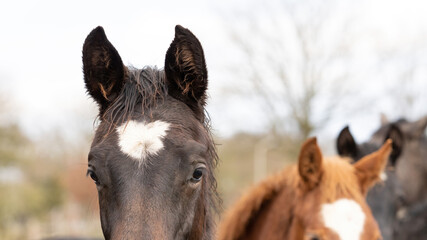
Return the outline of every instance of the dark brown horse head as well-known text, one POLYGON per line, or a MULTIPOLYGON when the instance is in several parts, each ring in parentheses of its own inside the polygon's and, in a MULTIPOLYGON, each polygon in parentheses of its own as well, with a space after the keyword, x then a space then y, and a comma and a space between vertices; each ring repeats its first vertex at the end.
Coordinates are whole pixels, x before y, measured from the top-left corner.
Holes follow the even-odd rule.
MULTIPOLYGON (((374 132, 370 139, 366 143, 357 144, 347 126, 341 131, 337 140, 337 149, 340 155, 350 157, 355 161, 379 148, 384 141, 388 138, 393 139, 393 150, 390 156, 389 167, 386 172, 386 176, 384 184, 376 185, 368 194, 367 201, 372 211, 380 226, 384 239, 391 239, 393 234, 405 235, 408 231, 408 228, 404 229, 395 226, 396 216, 399 216, 398 211, 412 205, 422 204, 427 201, 427 190, 425 186, 427 179, 427 145, 427 140, 425 136, 425 132, 427 125, 427 117, 420 118, 419 120, 412 122, 405 119, 401 119, 391 122, 382 116, 380 128, 374 132)), ((403 239, 409 239, 412 237, 407 237, 403 239)), ((405 218, 410 219, 411 215, 405 218)), ((422 236, 426 236, 425 232, 422 236)))
POLYGON ((427 115, 415 121, 409 121, 405 119, 401 119, 394 122, 384 124, 382 127, 392 124, 397 125, 404 135, 405 146, 396 165, 396 174, 403 191, 404 203, 407 205, 412 205, 423 201, 427 201, 427 190, 426 186, 427 178, 427 138, 425 133, 427 126, 427 115))
POLYGON ((348 127, 344 128, 339 135, 337 142, 337 149, 339 154, 343 156, 348 156, 352 158, 356 161, 362 157, 378 149, 385 140, 389 138, 393 139, 393 151, 390 157, 390 161, 389 165, 395 167, 396 174, 401 187, 402 195, 407 203, 411 204, 427 198, 427 188, 424 187, 427 180, 427 148, 427 139, 425 133, 427 126, 427 116, 412 122, 402 118, 393 122, 389 122, 383 117, 381 126, 372 136, 367 142, 361 144, 357 144, 349 131, 348 127))
POLYGON ((427 217, 427 190, 426 186, 427 180, 427 138, 425 133, 427 126, 427 115, 415 121, 409 121, 403 119, 393 122, 384 121, 383 126, 394 123, 400 128, 404 136, 405 142, 405 146, 396 165, 396 174, 398 182, 401 187, 401 203, 398 211, 396 215, 397 217, 394 227, 394 239, 427 239, 427 233, 425 225, 427 217))
POLYGON ((353 162, 357 162, 365 156, 375 151, 389 138, 393 140, 393 149, 386 170, 383 175, 383 183, 375 185, 367 195, 367 202, 381 230, 384 239, 391 239, 393 235, 395 217, 400 204, 401 192, 401 188, 398 182, 394 169, 397 162, 404 147, 404 137, 402 132, 396 124, 388 124, 383 126, 374 133, 370 140, 366 142, 358 144, 353 137, 348 126, 342 129, 337 139, 337 150, 340 156, 349 157, 351 158, 353 162))
POLYGON ((203 50, 199 41, 189 30, 176 25, 174 39, 167 51, 164 70, 148 67, 138 69, 124 66, 118 52, 108 40, 102 27, 97 27, 87 36, 83 48, 83 61, 84 79, 88 93, 98 103, 100 124, 97 128, 88 159, 88 174, 94 181, 98 190, 102 229, 106 239, 211 239, 213 235, 213 214, 216 202, 216 185, 214 173, 217 158, 204 110, 206 100, 207 74, 203 50))

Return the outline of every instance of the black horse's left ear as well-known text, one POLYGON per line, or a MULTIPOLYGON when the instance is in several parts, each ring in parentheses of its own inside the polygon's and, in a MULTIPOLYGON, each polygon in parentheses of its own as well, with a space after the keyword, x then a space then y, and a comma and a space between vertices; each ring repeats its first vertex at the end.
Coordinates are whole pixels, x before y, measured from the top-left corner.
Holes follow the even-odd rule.
POLYGON ((206 102, 206 92, 208 83, 206 66, 203 49, 197 38, 187 29, 179 25, 175 26, 175 37, 168 50, 167 50, 165 62, 165 70, 169 95, 187 104, 195 113, 198 118, 202 120, 204 115, 203 108, 206 102))
POLYGON ((336 145, 338 153, 341 156, 352 157, 355 161, 359 160, 355 158, 357 158, 358 152, 359 150, 355 141, 350 131, 348 125, 341 130, 337 139, 336 145))
POLYGON ((118 96, 124 84, 124 80, 125 68, 117 51, 107 38, 103 28, 99 26, 93 30, 87 37, 84 43, 83 50, 83 64, 84 78, 87 91, 98 104, 100 109, 101 116, 107 108, 118 96))

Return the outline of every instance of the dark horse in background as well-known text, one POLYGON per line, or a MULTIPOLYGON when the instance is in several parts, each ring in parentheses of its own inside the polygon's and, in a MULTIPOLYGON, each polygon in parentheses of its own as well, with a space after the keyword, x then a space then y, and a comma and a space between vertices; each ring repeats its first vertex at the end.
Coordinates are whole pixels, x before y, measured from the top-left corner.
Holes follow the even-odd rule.
POLYGON ((399 120, 394 122, 390 122, 383 118, 381 127, 372 135, 371 139, 366 142, 357 145, 347 126, 341 131, 337 140, 337 150, 340 155, 350 157, 357 162, 361 157, 374 151, 388 138, 393 139, 393 150, 391 154, 383 184, 378 184, 368 193, 367 201, 372 210, 374 216, 377 220, 385 240, 395 239, 427 239, 427 139, 425 134, 425 130, 427 126, 427 116, 414 122, 410 122, 404 119, 399 120))
POLYGON ((164 71, 150 66, 140 69, 124 66, 118 52, 108 40, 102 27, 95 28, 86 38, 83 48, 83 61, 84 79, 88 93, 98 104, 100 121, 88 157, 88 174, 96 184, 98 192, 102 230, 106 239, 179 239, 208 240, 214 237, 214 216, 218 202, 214 172, 217 161, 217 156, 205 113, 206 93, 208 81, 207 72, 203 50, 199 41, 189 30, 176 25, 175 37, 166 53, 164 71))

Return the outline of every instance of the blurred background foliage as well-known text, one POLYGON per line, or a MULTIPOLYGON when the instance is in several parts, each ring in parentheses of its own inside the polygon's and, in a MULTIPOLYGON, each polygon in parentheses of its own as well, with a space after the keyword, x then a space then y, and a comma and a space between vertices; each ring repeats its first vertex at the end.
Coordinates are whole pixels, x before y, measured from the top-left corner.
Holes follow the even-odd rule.
POLYGON ((278 135, 272 132, 261 134, 238 133, 226 139, 217 139, 218 147, 218 152, 220 159, 220 164, 217 171, 217 177, 219 185, 219 192, 222 197, 224 210, 228 207, 241 196, 241 194, 251 186, 264 178, 268 175, 276 173, 282 169, 286 165, 296 161, 299 151, 299 141, 283 135, 278 135))
MULTIPOLYGON (((92 182, 85 177, 86 165, 87 165, 85 156, 88 150, 89 142, 88 134, 82 134, 86 139, 76 143, 67 143, 54 132, 47 133, 37 141, 30 140, 22 130, 15 123, 1 123, 0 128, 0 239, 20 240, 25 239, 38 239, 45 237, 59 235, 69 235, 100 236, 100 227, 97 209, 96 189, 92 182)), ((4 106, 0 106, 0 115, 7 115, 4 106)))

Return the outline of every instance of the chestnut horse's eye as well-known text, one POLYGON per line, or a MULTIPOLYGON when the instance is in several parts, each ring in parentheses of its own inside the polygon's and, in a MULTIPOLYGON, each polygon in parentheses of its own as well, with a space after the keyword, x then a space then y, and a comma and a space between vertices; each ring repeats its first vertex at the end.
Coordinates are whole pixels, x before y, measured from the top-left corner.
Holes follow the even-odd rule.
POLYGON ((191 180, 194 182, 199 182, 201 179, 203 175, 203 168, 196 168, 193 173, 191 180))
POLYGON ((91 177, 91 178, 95 183, 97 186, 99 183, 99 181, 97 176, 94 171, 90 170, 88 170, 86 175, 91 177))
POLYGON ((312 234, 307 234, 305 238, 305 239, 310 240, 321 240, 321 238, 316 234, 314 234, 310 233, 312 234))

